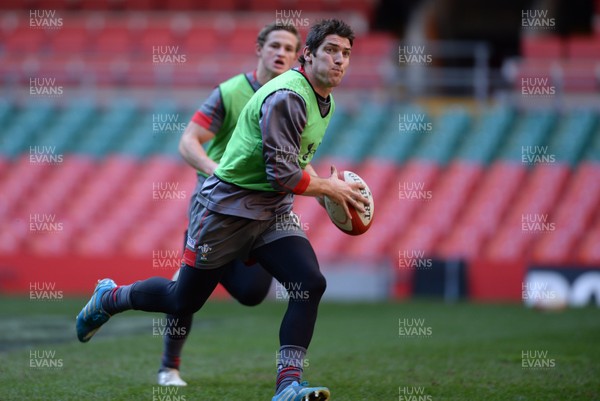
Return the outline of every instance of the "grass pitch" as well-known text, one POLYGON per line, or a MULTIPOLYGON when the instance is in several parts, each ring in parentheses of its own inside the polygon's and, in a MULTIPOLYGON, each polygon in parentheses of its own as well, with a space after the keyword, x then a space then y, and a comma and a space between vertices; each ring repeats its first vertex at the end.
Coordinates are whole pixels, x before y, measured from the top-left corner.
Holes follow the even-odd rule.
MULTIPOLYGON (((537 312, 518 305, 445 304, 427 301, 413 301, 402 303, 345 304, 322 303, 315 335, 308 356, 305 379, 316 385, 326 385, 332 390, 332 401, 401 401, 484 400, 515 401, 600 400, 600 311, 595 308, 576 309, 550 313, 537 312)), ((82 299, 47 301, 16 298, 0 298, 0 400, 86 400, 255 401, 271 399, 274 385, 275 357, 278 346, 278 328, 286 304, 272 301, 254 308, 246 308, 232 302, 211 302, 198 314, 182 359, 182 375, 189 385, 184 389, 158 387, 155 381, 162 348, 162 338, 156 334, 157 319, 165 318, 160 314, 126 312, 111 319, 88 344, 77 343, 74 327, 75 316, 86 301, 82 299)))

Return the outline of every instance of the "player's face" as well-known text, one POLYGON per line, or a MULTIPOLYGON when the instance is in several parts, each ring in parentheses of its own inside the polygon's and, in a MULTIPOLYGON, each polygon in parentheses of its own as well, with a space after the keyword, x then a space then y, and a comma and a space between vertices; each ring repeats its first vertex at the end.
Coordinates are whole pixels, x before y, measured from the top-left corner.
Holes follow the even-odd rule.
POLYGON ((291 68, 297 56, 296 50, 298 42, 297 37, 293 34, 284 30, 277 30, 269 33, 262 48, 257 49, 257 54, 262 64, 267 71, 273 75, 279 75, 291 68))
POLYGON ((340 84, 348 66, 349 66, 351 49, 350 41, 346 38, 336 35, 328 35, 313 55, 306 48, 304 55, 312 70, 312 74, 317 82, 317 85, 326 88, 333 88, 340 84))

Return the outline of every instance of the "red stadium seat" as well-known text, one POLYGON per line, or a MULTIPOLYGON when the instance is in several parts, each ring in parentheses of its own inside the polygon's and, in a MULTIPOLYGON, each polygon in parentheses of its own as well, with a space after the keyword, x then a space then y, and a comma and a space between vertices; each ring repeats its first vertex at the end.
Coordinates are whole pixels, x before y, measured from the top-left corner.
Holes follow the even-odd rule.
POLYGON ((598 245, 600 242, 600 218, 597 217, 595 226, 586 233, 582 240, 576 255, 576 260, 577 262, 592 266, 596 266, 600 265, 600 248, 598 245))
POLYGON ((25 154, 20 157, 11 163, 10 172, 4 176, 0 184, 0 188, 2 188, 2 207, 0 210, 0 215, 4 218, 9 218, 9 216, 15 216, 15 212, 21 205, 24 199, 28 199, 33 193, 38 184, 43 181, 49 171, 46 165, 31 164, 29 154, 25 154))
POLYGON ((560 64, 560 70, 563 89, 566 91, 575 92, 585 92, 596 93, 600 87, 600 78, 598 75, 598 67, 599 63, 595 61, 579 59, 577 60, 570 60, 560 64))
POLYGON ((123 54, 128 55, 135 52, 133 37, 131 30, 126 27, 111 27, 105 29, 98 37, 94 46, 94 51, 102 55, 106 55, 123 54))
POLYGON ((255 51, 256 38, 259 30, 255 30, 251 33, 244 30, 235 30, 233 35, 229 38, 227 42, 228 44, 226 49, 224 49, 225 52, 233 54, 250 56, 254 55, 255 51))
POLYGON ((138 168, 137 163, 130 159, 117 156, 109 156, 96 166, 94 170, 94 180, 87 180, 80 183, 78 195, 69 201, 65 216, 72 221, 72 224, 89 229, 93 228, 94 223, 105 219, 106 211, 112 208, 114 204, 118 201, 120 195, 129 184, 135 171, 138 168))
POLYGON ((531 255, 531 259, 534 263, 541 264, 559 265, 569 263, 570 259, 570 251, 575 244, 576 236, 566 230, 558 229, 555 234, 543 236, 537 241, 531 255))
MULTIPOLYGON (((151 201, 147 206, 142 220, 137 221, 128 228, 122 247, 129 254, 147 255, 159 247, 165 242, 165 235, 177 229, 181 234, 187 226, 187 210, 195 183, 195 178, 188 166, 173 163, 167 160, 158 159, 153 162, 158 166, 162 165, 164 172, 152 183, 153 187, 156 183, 166 182, 175 185, 177 189, 169 190, 173 194, 164 199, 156 199, 153 192, 146 191, 146 185, 135 191, 137 195, 142 197, 142 201, 147 201, 151 197, 151 201)), ((135 178, 143 182, 145 178, 135 178)))
POLYGON ((36 204, 52 210, 60 211, 61 204, 68 200, 70 195, 75 195, 77 187, 81 182, 85 180, 92 170, 94 166, 92 159, 75 155, 66 155, 62 163, 52 167, 48 176, 37 186, 37 190, 44 194, 42 197, 37 198, 33 201, 32 208, 36 204))
POLYGON ((90 51, 91 43, 91 36, 86 27, 79 23, 74 22, 63 27, 53 35, 51 46, 53 53, 58 54, 81 54, 90 51))
POLYGON ((581 164, 569 181, 564 195, 557 206, 552 220, 556 225, 556 230, 546 233, 537 242, 534 247, 532 256, 533 260, 539 263, 567 263, 574 258, 574 249, 590 224, 597 207, 600 202, 600 182, 598 178, 600 174, 600 168, 591 164, 581 164))
POLYGON ((434 250, 434 245, 438 238, 437 232, 429 227, 423 226, 414 226, 408 230, 395 242, 391 249, 391 255, 398 257, 400 252, 415 253, 421 254, 430 258, 434 250))
POLYGON ((150 28, 144 31, 141 38, 140 37, 137 43, 138 51, 142 56, 152 57, 151 56, 163 54, 164 55, 183 54, 183 46, 175 41, 173 33, 169 27, 160 27, 156 28, 150 28))
POLYGON ((376 58, 384 58, 390 55, 395 50, 394 47, 396 40, 392 35, 380 33, 373 33, 367 35, 361 36, 357 38, 352 50, 352 57, 354 58, 359 56, 370 57, 371 59, 376 58))
POLYGON ((348 250, 350 254, 372 255, 374 257, 390 253, 398 253, 398 242, 406 233, 410 226, 411 220, 423 206, 424 201, 401 195, 402 190, 407 184, 422 186, 424 191, 429 191, 433 186, 438 176, 439 168, 436 164, 415 160, 411 160, 400 170, 399 174, 393 174, 394 179, 390 182, 384 196, 380 198, 375 198, 376 202, 373 225, 367 235, 362 236, 362 240, 355 250, 348 250))
POLYGON ((525 59, 517 64, 517 73, 514 82, 516 89, 521 89, 522 78, 539 78, 544 86, 560 86, 562 90, 580 92, 596 92, 600 86, 600 81, 598 77, 596 60, 600 60, 600 39, 592 37, 572 37, 565 41, 560 38, 552 36, 544 36, 540 37, 526 37, 522 39, 522 53, 525 59))
MULTIPOLYGON (((126 219, 120 220, 111 220, 116 213, 119 205, 123 205, 124 199, 123 194, 127 191, 137 172, 141 168, 139 164, 129 160, 116 157, 109 157, 107 161, 99 166, 91 179, 83 189, 81 195, 76 202, 69 207, 70 212, 69 216, 78 223, 83 224, 86 229, 75 241, 75 249, 81 253, 103 253, 101 246, 94 249, 96 241, 102 241, 102 248, 114 251, 117 242, 120 238, 114 235, 116 229, 112 228, 113 232, 106 232, 106 226, 117 226, 124 224, 126 219), (109 234, 114 236, 107 238, 109 234)), ((132 208, 138 207, 138 205, 131 205, 132 208)), ((132 209, 133 213, 137 209, 132 209)))
POLYGON ((215 52, 220 45, 220 40, 213 28, 209 26, 195 26, 188 31, 180 43, 185 51, 190 57, 194 57, 195 54, 203 58, 207 53, 210 54, 215 52))
POLYGON ((565 46, 563 41, 560 37, 556 36, 544 35, 546 36, 523 36, 521 40, 521 54, 526 58, 558 59, 563 57, 565 53, 565 46))
POLYGON ((204 4, 198 4, 198 2, 194 0, 166 0, 166 7, 168 10, 172 10, 187 11, 197 9, 206 5, 207 4, 203 1, 204 4))
POLYGON ((79 2, 80 6, 83 10, 109 10, 115 3, 115 2, 103 0, 87 0, 79 2))
POLYGON ((2 226, 0 226, 0 253, 5 254, 14 254, 22 250, 27 239, 31 235, 29 225, 29 216, 24 216, 16 217, 16 216, 10 219, 5 219, 2 226))
POLYGON ((476 165, 459 161, 455 161, 449 165, 445 171, 440 176, 432 190, 432 196, 430 202, 425 203, 416 218, 415 224, 427 226, 438 230, 442 234, 448 232, 455 222, 456 218, 463 206, 465 206, 472 189, 477 182, 482 173, 481 168, 476 165))
POLYGON ((237 0, 208 0, 207 5, 208 9, 217 11, 226 12, 232 12, 236 10, 237 8, 237 0))
POLYGON ((9 173, 9 168, 11 165, 11 163, 9 159, 4 157, 0 155, 0 183, 4 180, 6 175, 9 173))
MULTIPOLYGON (((18 244, 20 240, 27 240, 22 243, 30 249, 37 243, 43 242, 48 236, 61 236, 60 240, 67 240, 64 231, 64 223, 58 204, 67 198, 66 194, 77 178, 72 176, 63 180, 58 178, 71 167, 78 163, 70 163, 70 158, 65 158, 62 164, 33 166, 37 169, 47 170, 43 179, 38 178, 32 183, 36 190, 28 195, 23 195, 13 206, 10 212, 13 223, 9 228, 9 232, 13 231, 17 241, 9 241, 8 247, 18 244), (19 230, 22 221, 27 227, 26 231, 19 230), (27 237, 18 237, 25 232, 27 237), (35 228, 36 224, 40 224, 40 228, 35 228), (45 221, 37 221, 38 217, 45 221), (51 223, 53 228, 47 228, 51 223), (47 227, 44 223, 48 223, 47 227)), ((26 177, 26 181, 33 177, 24 173, 19 179, 26 177)), ((3 187, 10 190, 10 182, 5 182, 3 187)), ((80 171, 85 174, 85 166, 80 171)), ((18 193, 18 186, 16 188, 14 193, 18 193)))
POLYGON ((458 259, 460 258, 470 260, 478 256, 484 239, 484 236, 482 232, 473 227, 457 226, 450 235, 440 241, 436 248, 436 254, 443 258, 454 259, 458 259))
POLYGON ((289 10, 290 5, 282 5, 280 0, 263 0, 259 1, 252 1, 248 2, 248 6, 251 11, 273 11, 273 18, 275 21, 275 11, 284 9, 289 10))
POLYGON ((40 53, 47 42, 47 37, 48 33, 43 29, 33 29, 28 26, 21 26, 14 30, 11 35, 6 38, 4 45, 6 52, 10 54, 36 54, 40 53))
POLYGON ((496 231, 502 217, 519 188, 526 174, 525 168, 518 164, 514 163, 496 162, 482 176, 479 183, 474 189, 469 199, 465 202, 468 206, 455 222, 453 230, 440 242, 438 251, 442 255, 465 256, 472 257, 478 255, 486 240, 496 231))
POLYGON ((504 259, 508 258, 512 259, 526 256, 530 256, 528 246, 533 242, 535 238, 551 230, 552 225, 555 224, 551 217, 553 208, 562 187, 569 173, 568 167, 559 165, 543 165, 535 167, 517 198, 513 203, 498 232, 488 245, 485 251, 488 257, 504 259), (530 226, 534 228, 526 228, 530 226))
POLYGON ((467 199, 473 187, 481 175, 481 169, 475 165, 456 161, 452 163, 438 178, 429 191, 430 199, 421 202, 411 223, 403 237, 403 241, 396 245, 399 250, 418 250, 422 252, 434 253, 438 250, 430 241, 436 241, 448 233, 455 224, 457 217, 463 206, 467 203, 467 199), (414 238, 412 233, 418 233, 418 238, 414 238), (427 248, 412 248, 415 246, 423 246, 427 248))
POLYGON ((523 81, 527 80, 525 85, 532 91, 535 86, 544 89, 551 87, 555 88, 559 86, 563 90, 571 92, 593 92, 597 91, 600 84, 600 80, 597 75, 597 61, 585 59, 554 60, 550 62, 540 59, 527 59, 514 64, 516 67, 514 76, 511 78, 516 90, 521 91, 523 87, 523 81))
POLYGON ((356 11, 360 13, 365 16, 367 20, 371 20, 373 16, 377 2, 369 0, 365 1, 366 0, 350 0, 344 1, 338 0, 341 8, 342 6, 344 10, 351 10, 356 11))
POLYGON ((124 8, 127 10, 135 10, 146 11, 155 9, 159 6, 160 2, 156 0, 128 0, 124 2, 124 8))
POLYGON ((526 170, 522 165, 514 163, 499 162, 492 165, 481 182, 481 186, 476 188, 466 213, 458 224, 463 224, 473 227, 478 227, 484 234, 488 235, 495 230, 503 213, 505 212, 514 196, 521 186, 523 180, 526 176, 526 170))
POLYGON ((93 163, 91 159, 74 156, 66 156, 61 164, 52 167, 49 175, 37 186, 36 191, 41 195, 28 198, 23 204, 22 208, 32 213, 48 215, 54 219, 61 226, 59 232, 41 232, 31 236, 28 241, 28 246, 38 254, 55 254, 63 252, 68 249, 68 245, 72 237, 77 231, 78 227, 66 219, 66 211, 65 204, 69 202, 70 196, 76 196, 76 188, 82 180, 86 180, 93 168, 93 163))
POLYGON ((185 230, 187 226, 187 207, 190 199, 184 199, 182 200, 174 200, 164 201, 162 205, 149 212, 144 220, 135 225, 128 231, 123 244, 123 250, 127 253, 133 255, 147 255, 151 254, 153 250, 159 249, 165 241, 165 236, 177 229, 180 234, 178 244, 182 244, 182 234, 185 230))
POLYGON ((566 53, 568 58, 573 59, 585 59, 600 60, 600 37, 586 36, 581 37, 571 37, 566 42, 566 53))

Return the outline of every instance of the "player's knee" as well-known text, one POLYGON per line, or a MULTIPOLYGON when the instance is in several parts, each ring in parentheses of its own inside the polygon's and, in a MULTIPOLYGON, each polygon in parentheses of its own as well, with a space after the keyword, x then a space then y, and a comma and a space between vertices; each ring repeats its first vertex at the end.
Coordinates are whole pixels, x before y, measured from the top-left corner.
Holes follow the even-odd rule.
POLYGON ((241 304, 245 306, 250 306, 248 307, 256 306, 263 302, 266 297, 268 293, 268 288, 266 291, 262 289, 250 289, 236 297, 237 301, 241 304))
POLYGON ((242 306, 243 305, 249 307, 257 306, 258 305, 263 301, 265 297, 260 298, 256 296, 252 296, 254 297, 243 298, 238 300, 242 306))
POLYGON ((316 297, 320 298, 325 292, 327 285, 326 279, 321 273, 317 271, 316 273, 312 274, 310 278, 305 281, 305 288, 309 293, 312 297, 316 297))
POLYGON ((201 308, 202 304, 194 300, 184 300, 176 303, 175 310, 171 314, 178 316, 183 316, 192 315, 196 312, 201 308))
POLYGON ((178 304, 173 311, 172 311, 174 315, 180 315, 192 313, 192 315, 195 311, 191 309, 188 305, 184 304, 178 304))

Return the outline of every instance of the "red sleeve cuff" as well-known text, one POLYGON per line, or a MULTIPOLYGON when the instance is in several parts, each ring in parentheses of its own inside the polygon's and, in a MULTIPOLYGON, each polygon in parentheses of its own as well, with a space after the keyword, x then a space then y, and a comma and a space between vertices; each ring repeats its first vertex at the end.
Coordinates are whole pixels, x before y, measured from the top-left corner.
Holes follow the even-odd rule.
POLYGON ((191 120, 200 126, 210 131, 210 127, 213 119, 207 116, 203 113, 199 111, 197 111, 193 116, 191 120))
POLYGON ((303 169, 302 176, 302 177, 296 186, 293 188, 292 192, 295 194, 301 194, 305 192, 309 184, 311 179, 309 174, 305 171, 303 169))

